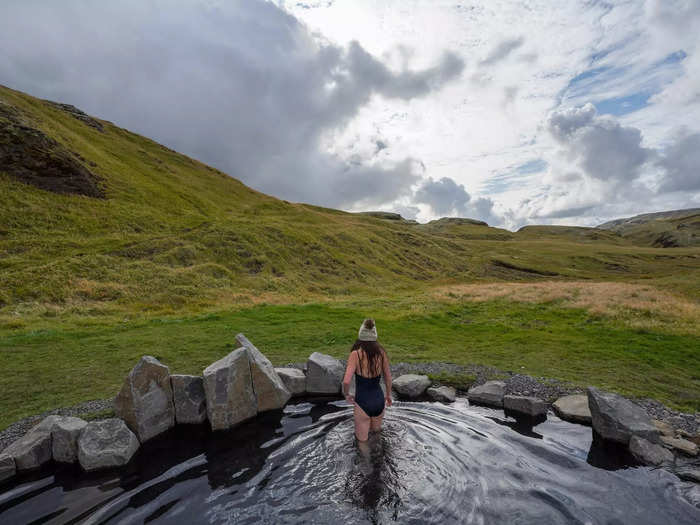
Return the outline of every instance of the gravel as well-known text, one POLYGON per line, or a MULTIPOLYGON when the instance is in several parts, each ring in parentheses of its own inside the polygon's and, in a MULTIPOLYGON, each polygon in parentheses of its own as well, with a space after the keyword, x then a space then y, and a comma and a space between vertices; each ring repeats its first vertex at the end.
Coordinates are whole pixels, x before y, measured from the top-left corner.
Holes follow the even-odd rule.
MULTIPOLYGON (((83 417, 96 412, 101 412, 113 409, 113 398, 109 399, 103 399, 87 401, 68 407, 60 408, 44 412, 38 415, 27 417, 16 422, 0 432, 0 452, 17 439, 21 437, 30 429, 48 415, 55 415, 83 417)), ((112 417, 109 413, 104 418, 112 417)), ((92 418, 95 419, 102 419, 102 417, 92 418)))

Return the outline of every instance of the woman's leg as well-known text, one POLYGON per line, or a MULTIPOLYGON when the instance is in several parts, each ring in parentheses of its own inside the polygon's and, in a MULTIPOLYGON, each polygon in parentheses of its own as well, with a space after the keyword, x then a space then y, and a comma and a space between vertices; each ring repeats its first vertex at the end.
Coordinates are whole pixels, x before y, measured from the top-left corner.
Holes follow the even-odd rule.
POLYGON ((369 429, 372 433, 373 432, 381 430, 383 419, 384 412, 383 412, 378 416, 370 418, 370 422, 369 429))
POLYGON ((365 441, 368 439, 368 435, 370 426, 370 417, 360 408, 358 404, 354 404, 354 412, 355 434, 359 441, 365 441))

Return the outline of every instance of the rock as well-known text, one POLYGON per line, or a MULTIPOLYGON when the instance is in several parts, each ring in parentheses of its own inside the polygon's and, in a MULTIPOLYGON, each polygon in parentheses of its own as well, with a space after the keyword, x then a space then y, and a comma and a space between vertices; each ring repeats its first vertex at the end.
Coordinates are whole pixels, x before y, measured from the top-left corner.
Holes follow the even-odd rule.
POLYGON ((562 396, 553 403, 553 408, 555 412, 561 419, 578 423, 591 424, 592 420, 591 413, 588 404, 588 399, 586 395, 579 394, 562 396))
POLYGON ((212 430, 221 430, 230 428, 243 421, 255 416, 257 412, 257 402, 252 384, 251 369, 246 348, 242 347, 235 350, 223 358, 208 366, 203 373, 204 387, 206 398, 207 414, 212 430))
POLYGON ((684 468, 676 471, 676 473, 681 480, 690 481, 697 483, 700 483, 700 468, 684 468))
POLYGON ((427 389, 427 394, 433 401, 437 401, 451 403, 455 401, 456 397, 456 391, 453 387, 447 386, 442 386, 438 387, 431 387, 427 389))
POLYGON ((173 395, 170 379, 169 368, 150 356, 143 356, 137 365, 129 372, 119 393, 115 399, 114 406, 116 415, 124 420, 128 426, 137 436, 141 443, 146 441, 171 428, 175 423, 175 413, 173 405, 173 395))
POLYGON ((482 385, 470 388, 468 392, 468 400, 473 403, 496 407, 503 407, 503 402, 505 382, 501 381, 488 381, 482 385))
POLYGON ((670 436, 674 436, 674 430, 672 426, 665 422, 660 420, 654 419, 652 423, 659 431, 663 435, 670 436))
POLYGON ((652 423, 645 410, 618 394, 601 391, 593 387, 588 387, 588 394, 589 407, 591 412, 593 429, 604 439, 628 445, 631 437, 636 435, 653 443, 659 443, 659 431, 652 423))
POLYGON ((698 456, 698 445, 685 439, 681 438, 675 438, 670 436, 662 435, 661 438, 662 442, 667 446, 685 454, 691 456, 698 456))
POLYGON ((52 445, 52 454, 55 461, 66 463, 75 463, 78 459, 78 448, 77 443, 81 433, 88 423, 80 418, 68 416, 56 416, 57 418, 51 427, 52 445))
POLYGON ((308 358, 307 365, 307 379, 306 384, 307 392, 311 394, 339 394, 341 391, 343 378, 345 369, 342 363, 331 356, 315 352, 308 358))
POLYGON ((281 409, 287 403, 291 396, 291 394, 277 373, 269 360, 241 333, 236 336, 238 343, 246 348, 247 353, 250 365, 253 387, 257 402, 257 408, 258 412, 281 409))
POLYGON ((431 385, 431 380, 425 375, 405 374, 398 377, 392 381, 392 388, 402 396, 410 398, 416 398, 424 394, 427 388, 431 385))
POLYGON ((652 465, 657 466, 665 463, 669 463, 673 462, 674 457, 672 453, 660 445, 650 442, 645 439, 638 436, 632 436, 629 443, 629 449, 633 456, 640 462, 646 465, 652 465))
POLYGON ((89 422, 80 435, 78 442, 78 457, 81 467, 86 471, 90 471, 121 466, 127 464, 139 448, 139 442, 136 435, 130 430, 123 420, 116 418, 89 422))
POLYGON ((14 460, 17 471, 33 470, 41 467, 52 459, 51 435, 50 431, 40 428, 35 427, 7 447, 2 453, 11 456, 14 460))
POLYGON ((1 482, 14 476, 16 472, 15 462, 12 456, 3 452, 4 453, 0 453, 0 482, 1 482))
POLYGON ((287 388, 293 396, 303 395, 306 391, 306 375, 302 370, 295 368, 275 368, 275 370, 287 388))
POLYGON ((171 375, 170 377, 173 394, 173 398, 175 414, 175 419, 178 424, 198 424, 202 423, 207 419, 206 400, 203 378, 201 376, 183 375, 171 375))
POLYGON ((537 417, 546 416, 547 412, 547 405, 543 400, 534 397, 506 395, 503 399, 503 403, 504 409, 532 417, 537 417))

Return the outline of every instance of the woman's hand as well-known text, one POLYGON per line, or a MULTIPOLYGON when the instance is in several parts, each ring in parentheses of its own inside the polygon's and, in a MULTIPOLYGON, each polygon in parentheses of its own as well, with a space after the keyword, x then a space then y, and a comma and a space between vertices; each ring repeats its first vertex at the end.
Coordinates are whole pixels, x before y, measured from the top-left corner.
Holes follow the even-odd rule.
POLYGON ((385 402, 386 406, 392 406, 393 402, 393 401, 390 395, 385 397, 385 402))
POLYGON ((345 396, 346 401, 351 404, 355 404, 355 400, 354 396, 348 394, 348 395, 345 396))

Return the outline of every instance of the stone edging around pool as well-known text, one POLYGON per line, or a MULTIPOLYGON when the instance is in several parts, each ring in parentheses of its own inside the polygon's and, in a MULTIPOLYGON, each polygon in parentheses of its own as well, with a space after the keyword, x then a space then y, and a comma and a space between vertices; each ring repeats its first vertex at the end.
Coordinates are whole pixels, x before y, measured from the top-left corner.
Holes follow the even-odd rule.
MULTIPOLYGON (((126 465, 142 444, 178 424, 200 424, 208 420, 213 431, 229 429, 261 412, 282 409, 292 396, 318 395, 339 396, 345 367, 342 361, 316 351, 309 357, 305 371, 299 368, 274 368, 269 360, 241 333, 235 337, 240 347, 207 367, 201 376, 171 375, 169 368, 150 356, 144 356, 128 374, 114 403, 116 418, 88 422, 77 417, 50 415, 0 453, 0 482, 11 478, 18 472, 36 469, 49 462, 78 463, 87 472, 126 465)), ((650 419, 643 409, 620 395, 589 387, 586 395, 576 394, 560 397, 552 407, 563 420, 592 425, 596 437, 626 446, 639 463, 674 468, 682 458, 697 456, 699 436, 679 435, 668 424, 650 419)), ((535 397, 504 394, 504 381, 488 381, 469 389, 467 396, 471 403, 501 408, 509 415, 536 423, 547 418, 547 402, 535 397)), ((393 388, 401 398, 454 402, 456 393, 453 387, 434 385, 425 374, 402 374, 393 380, 393 388)), ((683 478, 700 483, 700 468, 684 468, 683 478)))

